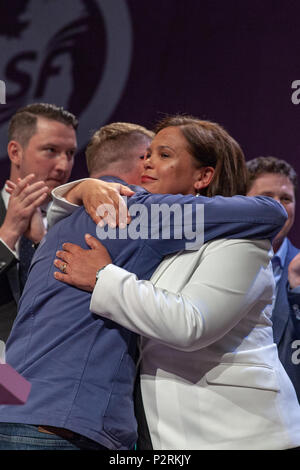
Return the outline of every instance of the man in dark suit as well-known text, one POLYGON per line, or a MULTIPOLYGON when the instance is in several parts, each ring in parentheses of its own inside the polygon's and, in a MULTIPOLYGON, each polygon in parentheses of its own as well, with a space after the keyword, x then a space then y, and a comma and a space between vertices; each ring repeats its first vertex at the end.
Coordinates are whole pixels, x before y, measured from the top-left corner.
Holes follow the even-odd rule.
POLYGON ((36 246, 45 234, 45 222, 42 211, 46 211, 52 189, 68 181, 72 170, 74 157, 77 145, 76 136, 77 120, 74 115, 54 105, 41 103, 29 105, 17 111, 10 121, 9 130, 9 140, 7 149, 11 164, 9 180, 15 185, 10 195, 3 188, 0 194, 0 340, 6 341, 17 313, 17 304, 25 282, 28 268, 36 246))
POLYGON ((274 256, 272 260, 274 274, 276 285, 276 294, 272 317, 273 325, 274 340, 278 346, 279 357, 295 388, 300 403, 300 370, 299 366, 300 332, 300 275, 300 258, 298 254, 300 250, 291 243, 287 236, 294 222, 295 214, 295 194, 297 186, 297 175, 293 168, 286 162, 273 157, 259 157, 247 162, 249 173, 249 196, 260 195, 270 196, 282 203, 288 213, 288 218, 285 224, 273 241, 274 256))

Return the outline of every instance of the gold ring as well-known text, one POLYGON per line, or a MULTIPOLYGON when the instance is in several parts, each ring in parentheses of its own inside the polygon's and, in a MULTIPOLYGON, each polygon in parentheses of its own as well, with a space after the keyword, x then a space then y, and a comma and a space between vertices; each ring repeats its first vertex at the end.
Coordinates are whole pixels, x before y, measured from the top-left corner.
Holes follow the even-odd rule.
POLYGON ((64 273, 66 273, 67 264, 65 263, 61 265, 61 271, 64 273))

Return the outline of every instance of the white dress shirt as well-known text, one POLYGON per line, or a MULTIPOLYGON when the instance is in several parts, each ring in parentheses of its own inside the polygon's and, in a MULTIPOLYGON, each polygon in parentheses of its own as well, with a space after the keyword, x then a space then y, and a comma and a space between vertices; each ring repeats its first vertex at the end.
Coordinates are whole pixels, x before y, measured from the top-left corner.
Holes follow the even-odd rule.
MULTIPOLYGON (((5 189, 5 187, 4 187, 1 192, 1 195, 3 199, 6 210, 7 210, 9 201, 10 195, 5 189)), ((15 246, 15 250, 13 250, 6 244, 2 238, 0 238, 1 241, 14 256, 18 259, 18 255, 19 239, 17 242, 15 246)))

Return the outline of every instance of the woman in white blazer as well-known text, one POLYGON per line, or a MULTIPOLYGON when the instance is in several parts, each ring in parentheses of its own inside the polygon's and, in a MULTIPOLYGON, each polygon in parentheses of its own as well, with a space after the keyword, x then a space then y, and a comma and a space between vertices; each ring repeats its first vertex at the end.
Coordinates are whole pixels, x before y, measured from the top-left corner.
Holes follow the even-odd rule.
MULTIPOLYGON (((148 282, 137 280, 136 276, 112 264, 108 253, 103 250, 98 266, 105 266, 99 275, 91 300, 92 311, 112 320, 141 335, 140 373, 142 398, 153 448, 157 450, 176 449, 286 449, 300 446, 300 410, 294 389, 278 358, 276 346, 273 341, 271 317, 274 283, 269 251, 271 244, 267 241, 229 240, 223 239, 204 244, 198 251, 186 251, 165 259, 148 282)), ((244 159, 240 147, 219 125, 187 117, 173 117, 162 122, 146 156, 143 184, 149 191, 166 193, 175 192, 204 194, 209 196, 243 194, 246 186, 246 175, 244 159), (194 160, 195 166, 191 168, 190 159, 194 160)))

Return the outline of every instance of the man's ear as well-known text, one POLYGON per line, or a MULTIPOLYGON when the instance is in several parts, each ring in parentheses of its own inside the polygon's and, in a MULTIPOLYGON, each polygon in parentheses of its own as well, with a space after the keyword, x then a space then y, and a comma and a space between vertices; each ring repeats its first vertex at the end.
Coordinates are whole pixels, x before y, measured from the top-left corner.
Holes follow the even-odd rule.
POLYGON ((10 140, 7 147, 7 152, 9 157, 11 161, 15 166, 20 167, 22 161, 23 153, 23 149, 19 142, 18 142, 14 140, 10 140))
POLYGON ((205 188, 210 184, 212 180, 214 175, 215 169, 212 167, 206 166, 208 167, 201 167, 199 170, 198 174, 197 179, 194 184, 194 188, 195 188, 197 192, 201 192, 202 191, 200 190, 205 188))

